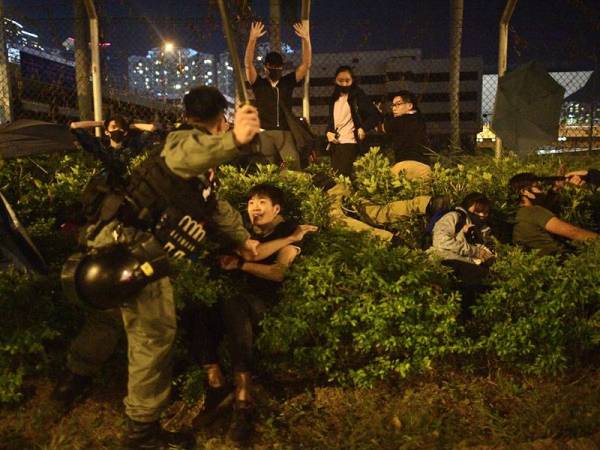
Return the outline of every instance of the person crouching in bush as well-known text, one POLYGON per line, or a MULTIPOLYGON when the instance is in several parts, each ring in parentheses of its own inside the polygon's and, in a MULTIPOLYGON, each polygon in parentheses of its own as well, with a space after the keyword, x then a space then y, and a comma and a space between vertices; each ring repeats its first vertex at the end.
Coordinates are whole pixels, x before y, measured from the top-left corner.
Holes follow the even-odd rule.
POLYGON ((568 248, 558 239, 563 238, 576 241, 583 241, 596 239, 599 234, 578 227, 560 219, 549 208, 547 202, 547 194, 542 187, 539 177, 532 173, 520 173, 510 178, 509 185, 512 193, 518 196, 520 207, 516 214, 516 221, 513 231, 513 243, 528 249, 537 249, 540 255, 554 255, 564 253, 568 248))
POLYGON ((277 300, 278 292, 286 272, 301 251, 298 244, 307 233, 317 231, 317 227, 312 225, 298 225, 282 216, 284 193, 278 188, 268 184, 261 184, 252 188, 248 195, 247 211, 252 228, 250 232, 260 242, 265 244, 257 256, 250 258, 246 254, 221 256, 218 261, 221 268, 228 271, 241 271, 245 280, 241 281, 247 289, 243 296, 223 299, 220 305, 220 316, 209 325, 211 336, 203 340, 203 346, 208 348, 200 349, 204 354, 204 366, 207 371, 209 385, 205 402, 205 411, 197 420, 196 425, 206 424, 215 418, 219 404, 228 392, 217 358, 217 350, 224 333, 228 334, 229 351, 233 366, 235 389, 234 411, 228 434, 231 439, 237 442, 246 442, 252 432, 253 400, 250 384, 253 361, 253 342, 256 328, 269 306, 277 300))
POLYGON ((477 295, 485 289, 485 280, 489 273, 489 266, 493 260, 495 254, 485 245, 491 237, 491 231, 487 223, 491 207, 491 202, 484 194, 474 192, 467 195, 462 202, 460 206, 442 216, 433 226, 432 237, 432 245, 428 252, 442 259, 442 264, 452 269, 459 282, 459 287, 463 296, 462 311, 466 317, 470 317, 470 307, 474 304, 477 295))

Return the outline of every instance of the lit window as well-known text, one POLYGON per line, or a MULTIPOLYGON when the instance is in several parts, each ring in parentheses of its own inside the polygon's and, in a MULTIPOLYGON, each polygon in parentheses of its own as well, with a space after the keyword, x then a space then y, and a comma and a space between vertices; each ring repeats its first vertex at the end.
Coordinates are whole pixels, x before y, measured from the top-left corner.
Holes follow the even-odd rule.
POLYGON ((208 71, 207 74, 208 76, 212 76, 212 71, 208 71))
POLYGON ((176 84, 174 87, 174 89, 178 90, 181 89, 182 85, 181 87, 181 84, 176 84))
POLYGON ((204 64, 211 64, 212 62, 213 61, 209 59, 205 59, 204 62, 204 64))

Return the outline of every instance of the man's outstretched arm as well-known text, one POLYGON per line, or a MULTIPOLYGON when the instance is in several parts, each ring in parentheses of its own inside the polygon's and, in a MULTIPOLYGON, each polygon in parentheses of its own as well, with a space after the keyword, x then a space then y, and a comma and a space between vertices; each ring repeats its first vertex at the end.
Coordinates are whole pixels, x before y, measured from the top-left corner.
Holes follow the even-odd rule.
POLYGON ((598 234, 594 232, 583 229, 555 217, 553 217, 546 223, 545 228, 548 232, 573 240, 579 241, 592 240, 597 238, 598 234))
POLYGON ((256 43, 259 37, 263 36, 266 32, 262 23, 263 22, 253 22, 251 26, 246 49, 245 54, 244 60, 246 75, 248 80, 251 85, 255 82, 257 77, 257 73, 256 69, 254 65, 254 59, 256 43))
POLYGON ((309 31, 308 26, 300 22, 293 25, 296 34, 301 38, 302 42, 302 62, 297 68, 295 72, 296 80, 298 82, 302 80, 306 75, 311 66, 312 60, 312 50, 309 31))

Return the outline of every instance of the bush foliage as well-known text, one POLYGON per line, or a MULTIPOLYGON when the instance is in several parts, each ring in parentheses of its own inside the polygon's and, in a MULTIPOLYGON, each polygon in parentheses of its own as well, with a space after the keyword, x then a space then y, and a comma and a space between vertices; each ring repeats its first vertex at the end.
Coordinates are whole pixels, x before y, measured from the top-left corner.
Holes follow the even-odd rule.
MULTIPOLYGON (((321 227, 318 234, 308 237, 299 260, 294 264, 284 284, 281 299, 264 321, 258 343, 265 356, 262 361, 273 370, 284 368, 307 376, 324 377, 334 382, 368 386, 376 382, 423 373, 443 363, 463 364, 482 368, 497 367, 537 374, 555 373, 577 365, 595 364, 588 356, 596 350, 599 340, 600 243, 589 245, 562 261, 502 245, 492 272, 492 289, 481 297, 468 326, 459 322, 460 296, 453 288, 447 271, 410 246, 422 232, 423 218, 416 216, 389 226, 408 245, 396 246, 385 244, 362 234, 330 227, 328 212, 330 204, 326 194, 312 184, 309 173, 280 172, 273 166, 261 166, 252 173, 227 166, 220 169, 220 195, 244 212, 247 190, 257 183, 270 182, 283 189, 287 196, 286 215, 321 227)), ((0 402, 19 401, 26 376, 48 369, 50 361, 60 361, 66 344, 78 328, 80 312, 62 298, 57 277, 62 262, 75 247, 73 236, 60 226, 77 215, 79 195, 95 166, 77 155, 5 162, 0 171, 0 185, 51 265, 49 277, 21 274, 11 270, 0 273, 0 322, 3 332, 0 342, 0 402)), ((582 159, 533 158, 529 160, 468 158, 435 165, 430 186, 390 175, 388 160, 374 149, 356 162, 356 179, 344 181, 353 189, 349 204, 380 204, 429 192, 447 196, 456 204, 469 192, 481 191, 494 201, 493 215, 497 222, 510 222, 516 208, 506 189, 508 179, 517 172, 529 171, 552 176, 565 164, 569 170, 599 165, 582 159)), ((181 262, 176 269, 175 288, 179 307, 188 302, 215 303, 238 288, 230 277, 222 276, 212 265, 214 246, 207 246, 207 251, 194 262, 181 262)), ((600 204, 600 196, 592 190, 566 187, 562 195, 562 217, 588 228, 597 226, 594 214, 600 204)), ((312 171, 327 171, 327 167, 315 167, 312 171)))

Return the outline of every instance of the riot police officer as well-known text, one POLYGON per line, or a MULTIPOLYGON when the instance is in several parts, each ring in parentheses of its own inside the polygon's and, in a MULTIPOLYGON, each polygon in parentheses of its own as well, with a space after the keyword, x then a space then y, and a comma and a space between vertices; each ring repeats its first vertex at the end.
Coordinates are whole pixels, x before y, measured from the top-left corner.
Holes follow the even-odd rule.
MULTIPOLYGON (((238 156, 259 131, 260 125, 256 109, 250 106, 243 106, 236 111, 234 129, 228 133, 224 113, 227 103, 222 94, 214 88, 202 86, 190 91, 184 98, 186 124, 168 135, 161 153, 150 157, 134 170, 123 195, 108 196, 98 221, 86 227, 85 236, 88 253, 68 261, 63 270, 63 285, 94 308, 119 307, 128 342, 128 392, 124 401, 128 418, 127 446, 134 448, 166 448, 170 445, 191 444, 189 437, 163 431, 158 424, 159 415, 169 399, 171 382, 170 357, 177 326, 171 282, 165 272, 164 255, 182 257, 192 253, 206 234, 206 226, 211 224, 235 243, 245 252, 254 253, 260 248, 258 242, 249 239, 249 233, 244 229, 239 213, 226 202, 215 197, 213 167, 238 156)), ((91 339, 87 342, 79 342, 78 355, 71 354, 69 358, 94 359, 100 353, 107 358, 113 350, 102 348, 106 342, 91 339)), ((94 335, 87 329, 86 336, 94 335)), ((61 391, 69 392, 68 385, 61 391)))

